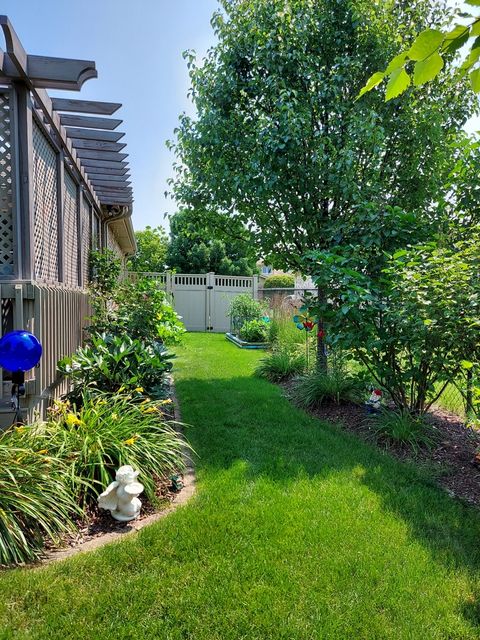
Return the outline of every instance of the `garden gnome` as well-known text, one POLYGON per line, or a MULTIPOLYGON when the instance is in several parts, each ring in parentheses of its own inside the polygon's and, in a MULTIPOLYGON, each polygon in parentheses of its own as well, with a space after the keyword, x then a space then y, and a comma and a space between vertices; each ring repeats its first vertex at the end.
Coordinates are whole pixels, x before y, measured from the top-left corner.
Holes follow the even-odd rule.
POLYGON ((380 389, 374 389, 370 397, 366 402, 367 410, 371 413, 376 413, 380 410, 381 406, 381 401, 382 393, 380 389))
POLYGON ((110 511, 113 518, 123 522, 132 520, 138 517, 141 507, 141 502, 137 497, 142 493, 144 489, 143 485, 136 481, 140 471, 135 471, 130 465, 126 465, 119 468, 116 473, 116 478, 98 498, 98 503, 100 508, 110 511))

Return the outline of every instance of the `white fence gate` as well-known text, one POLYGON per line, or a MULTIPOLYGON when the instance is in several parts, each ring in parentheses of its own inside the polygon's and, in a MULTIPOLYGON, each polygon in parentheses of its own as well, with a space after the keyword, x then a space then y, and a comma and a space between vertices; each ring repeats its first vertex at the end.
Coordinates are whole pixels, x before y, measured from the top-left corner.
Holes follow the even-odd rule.
POLYGON ((151 273, 137 274, 131 273, 126 276, 133 280, 137 277, 146 277, 157 280, 165 290, 172 295, 176 311, 181 317, 188 331, 196 331, 225 332, 230 330, 230 320, 227 314, 230 302, 234 297, 242 293, 250 294, 254 298, 258 298, 258 276, 247 277, 219 275, 214 273, 200 274, 161 274, 151 273))

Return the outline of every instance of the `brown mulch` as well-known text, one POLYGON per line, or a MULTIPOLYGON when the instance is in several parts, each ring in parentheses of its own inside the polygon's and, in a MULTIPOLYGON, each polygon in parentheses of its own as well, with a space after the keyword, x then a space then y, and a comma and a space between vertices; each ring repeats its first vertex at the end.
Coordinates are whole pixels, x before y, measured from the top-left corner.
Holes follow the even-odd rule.
MULTIPOLYGON (((311 414, 321 420, 339 424, 348 431, 354 433, 363 439, 375 443, 395 457, 402 460, 411 460, 423 465, 428 464, 441 486, 452 496, 478 507, 480 506, 480 458, 475 457, 480 447, 480 432, 468 427, 463 419, 456 415, 437 407, 428 413, 427 418, 435 434, 435 444, 430 448, 424 447, 415 452, 408 446, 378 438, 371 426, 372 419, 361 404, 344 403, 339 405, 329 404, 310 410, 311 414)), ((289 383, 282 385, 288 395, 289 383)))

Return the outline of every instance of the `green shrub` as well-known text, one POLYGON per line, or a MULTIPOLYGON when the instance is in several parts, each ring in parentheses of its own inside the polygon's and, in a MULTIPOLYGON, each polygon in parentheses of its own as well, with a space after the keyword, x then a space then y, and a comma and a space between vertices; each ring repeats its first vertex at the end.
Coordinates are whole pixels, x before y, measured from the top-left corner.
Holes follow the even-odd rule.
MULTIPOLYGON (((23 443, 24 438, 17 436, 17 432, 9 431, 0 436, 0 565, 16 564, 36 560, 41 556, 45 540, 57 542, 59 534, 74 530, 73 518, 82 513, 65 482, 67 469, 64 463, 51 457, 49 442, 45 443, 45 449, 32 450, 29 442, 23 443)), ((18 433, 24 429, 20 426, 18 433)))
POLYGON ((425 419, 421 416, 416 416, 407 411, 391 410, 383 407, 382 410, 377 414, 372 422, 372 428, 377 435, 385 437, 389 440, 399 443, 409 445, 415 452, 423 446, 432 447, 435 441, 435 433, 432 427, 426 423, 425 419))
POLYGON ((171 360, 172 356, 160 345, 147 345, 141 341, 133 339, 127 336, 118 336, 106 334, 93 334, 89 344, 80 348, 71 356, 63 358, 58 364, 58 368, 61 373, 70 377, 73 387, 69 395, 73 399, 78 399, 86 386, 92 386, 103 391, 113 392, 117 391, 122 387, 127 390, 142 386, 149 392, 161 386, 165 380, 165 374, 171 370, 172 365, 171 360))
POLYGON ((275 349, 270 353, 260 360, 255 370, 256 375, 267 379, 273 382, 280 382, 293 376, 302 374, 305 370, 306 366, 306 361, 305 354, 299 353, 287 348, 279 348, 275 349))
POLYGON ((255 300, 248 294, 240 294, 231 300, 228 315, 231 319, 232 325, 232 329, 236 334, 246 321, 256 320, 261 318, 266 314, 268 307, 268 303, 265 301, 255 300))
POLYGON ((159 340, 165 344, 177 343, 185 332, 185 328, 180 318, 167 298, 167 294, 160 288, 156 282, 150 279, 141 279, 133 285, 129 283, 120 287, 115 297, 115 304, 116 308, 113 320, 113 325, 109 331, 147 342, 159 340))
POLYGON ((272 275, 267 277, 264 282, 263 287, 266 288, 295 288, 295 277, 290 274, 284 274, 282 275, 272 275))
POLYGON ((267 342, 269 337, 269 328, 267 323, 262 320, 255 319, 253 320, 245 321, 242 325, 239 332, 239 337, 246 342, 259 343, 267 342))
POLYGON ((360 401, 365 391, 365 383, 358 377, 350 375, 342 370, 333 370, 327 373, 316 371, 300 377, 296 380, 291 393, 292 398, 297 405, 308 408, 312 408, 327 403, 333 403, 338 404, 345 401, 360 401))
POLYGON ((128 464, 142 472, 139 481, 144 485, 146 497, 155 501, 155 476, 160 477, 183 468, 182 449, 187 446, 171 422, 166 421, 162 413, 162 408, 169 400, 157 401, 146 399, 141 403, 133 400, 131 394, 83 393, 81 407, 78 411, 68 402, 57 402, 49 412, 48 419, 29 428, 30 433, 25 437, 35 441, 37 447, 44 447, 68 466, 68 477, 72 492, 81 503, 91 503, 115 478, 116 468, 128 464))

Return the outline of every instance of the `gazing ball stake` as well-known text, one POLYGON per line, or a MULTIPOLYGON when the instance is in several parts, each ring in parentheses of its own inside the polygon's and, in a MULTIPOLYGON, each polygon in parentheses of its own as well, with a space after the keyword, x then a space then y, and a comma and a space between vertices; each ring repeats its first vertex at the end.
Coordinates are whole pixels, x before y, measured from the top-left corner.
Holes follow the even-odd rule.
POLYGON ((109 510, 113 518, 119 521, 124 522, 132 520, 139 516, 141 507, 141 501, 137 498, 144 491, 144 486, 136 481, 140 471, 135 471, 130 465, 120 466, 116 473, 116 478, 98 498, 98 504, 101 509, 109 510))

